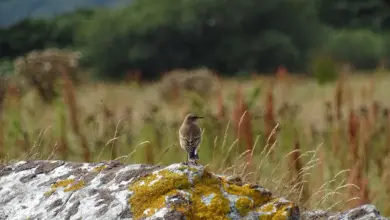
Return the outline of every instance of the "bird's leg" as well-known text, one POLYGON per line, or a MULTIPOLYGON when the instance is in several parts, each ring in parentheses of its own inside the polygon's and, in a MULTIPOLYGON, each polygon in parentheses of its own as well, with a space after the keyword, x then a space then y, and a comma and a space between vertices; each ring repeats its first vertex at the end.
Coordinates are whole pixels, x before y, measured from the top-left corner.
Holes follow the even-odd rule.
POLYGON ((198 163, 198 160, 194 159, 196 160, 191 160, 191 164, 196 165, 197 167, 198 163))
POLYGON ((186 162, 182 162, 183 165, 188 165, 189 163, 189 155, 187 154, 186 158, 186 162))

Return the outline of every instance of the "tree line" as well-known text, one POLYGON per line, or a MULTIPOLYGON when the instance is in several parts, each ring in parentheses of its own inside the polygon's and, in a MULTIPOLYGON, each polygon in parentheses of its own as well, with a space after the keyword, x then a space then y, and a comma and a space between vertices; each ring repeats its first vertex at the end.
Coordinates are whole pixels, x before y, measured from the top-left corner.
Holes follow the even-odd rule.
POLYGON ((348 62, 359 68, 374 68, 381 60, 390 58, 390 9, 388 1, 380 0, 246 0, 241 1, 233 0, 166 0, 162 1, 146 0, 134 0, 131 5, 117 9, 107 9, 81 10, 63 15, 47 20, 27 19, 8 28, 0 30, 0 51, 2 59, 12 59, 34 49, 42 49, 47 47, 72 48, 83 51, 83 64, 87 67, 93 68, 97 76, 106 78, 121 79, 129 70, 141 70, 144 78, 157 78, 162 72, 177 68, 186 68, 207 67, 228 75, 232 75, 238 72, 265 72, 274 71, 280 64, 294 71, 308 71, 314 58, 325 54, 340 62, 348 62))

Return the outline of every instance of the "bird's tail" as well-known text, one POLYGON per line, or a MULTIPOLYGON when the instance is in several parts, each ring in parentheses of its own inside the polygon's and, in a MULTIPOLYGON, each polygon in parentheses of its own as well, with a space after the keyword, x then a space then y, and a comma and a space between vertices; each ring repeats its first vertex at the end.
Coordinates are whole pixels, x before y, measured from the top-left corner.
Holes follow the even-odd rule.
POLYGON ((199 158, 198 154, 194 151, 193 152, 189 152, 189 160, 199 160, 199 158))

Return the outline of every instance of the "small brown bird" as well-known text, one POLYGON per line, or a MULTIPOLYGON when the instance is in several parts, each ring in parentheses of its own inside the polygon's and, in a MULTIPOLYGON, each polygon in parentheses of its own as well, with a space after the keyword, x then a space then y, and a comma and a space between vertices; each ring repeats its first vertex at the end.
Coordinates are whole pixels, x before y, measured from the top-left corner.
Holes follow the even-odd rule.
POLYGON ((197 165, 197 160, 199 160, 199 155, 198 157, 197 151, 201 141, 202 132, 197 122, 199 118, 200 119, 203 118, 193 113, 189 113, 185 118, 179 130, 179 134, 180 144, 181 148, 185 150, 188 154, 187 161, 196 163, 197 165))

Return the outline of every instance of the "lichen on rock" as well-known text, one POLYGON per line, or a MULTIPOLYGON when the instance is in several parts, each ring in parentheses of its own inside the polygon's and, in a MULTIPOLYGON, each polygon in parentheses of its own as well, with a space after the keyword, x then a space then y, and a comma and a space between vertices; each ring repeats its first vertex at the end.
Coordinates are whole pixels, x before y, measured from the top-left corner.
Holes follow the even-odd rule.
POLYGON ((254 205, 253 199, 246 197, 240 197, 236 202, 235 206, 236 206, 238 211, 241 216, 246 216, 248 212, 252 209, 253 209, 254 205))
POLYGON ((165 170, 162 170, 145 177, 130 185, 129 190, 133 193, 129 200, 130 205, 134 216, 138 218, 144 215, 149 216, 154 214, 158 210, 163 208, 165 204, 165 197, 167 196, 174 195, 178 189, 185 188, 189 183, 187 179, 182 178, 179 174, 165 170), (162 175, 162 178, 158 177, 162 175))
POLYGON ((256 219, 304 219, 308 220, 321 219, 385 219, 373 205, 367 205, 338 213, 333 213, 319 210, 306 212, 301 215, 297 205, 281 197, 276 197, 269 191, 258 185, 244 183, 240 178, 235 177, 219 176, 212 173, 203 166, 189 166, 181 164, 175 164, 165 167, 138 164, 132 165, 124 165, 115 160, 103 163, 77 163, 58 161, 22 161, 16 163, 0 166, 0 219, 14 220, 25 219, 81 219, 85 220, 102 219, 151 219, 245 219, 249 220, 256 219))
POLYGON ((290 210, 296 207, 293 203, 280 203, 280 201, 273 198, 270 192, 261 187, 256 185, 246 184, 241 186, 232 184, 228 179, 219 177, 205 170, 203 166, 194 166, 190 167, 186 165, 175 164, 152 173, 134 182, 128 187, 132 194, 129 200, 130 207, 135 218, 151 218, 161 214, 162 210, 181 213, 189 219, 236 219, 246 217, 250 211, 255 211, 249 216, 267 217, 276 217, 276 219, 287 219, 291 216, 290 210), (265 212, 261 209, 263 205, 270 206, 272 210, 265 212))

